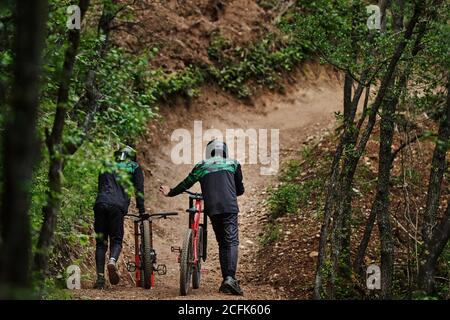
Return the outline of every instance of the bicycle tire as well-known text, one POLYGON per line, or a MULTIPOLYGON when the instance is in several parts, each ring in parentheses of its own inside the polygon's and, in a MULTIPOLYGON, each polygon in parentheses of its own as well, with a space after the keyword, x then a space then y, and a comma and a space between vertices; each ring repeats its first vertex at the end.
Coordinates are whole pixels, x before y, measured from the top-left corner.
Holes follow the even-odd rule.
POLYGON ((144 289, 151 289, 151 278, 153 271, 153 262, 150 254, 152 250, 151 244, 150 233, 150 223, 148 220, 144 220, 143 222, 143 246, 142 259, 141 263, 143 263, 143 276, 144 282, 144 289))
POLYGON ((140 280, 139 284, 140 283, 139 287, 143 288, 145 287, 144 272, 142 268, 140 276, 140 280))
POLYGON ((193 234, 191 229, 188 229, 186 233, 184 238, 181 256, 180 265, 180 294, 185 297, 189 292, 190 284, 190 280, 192 273, 193 265, 191 264, 192 256, 192 250, 193 234))
POLYGON ((199 225, 198 234, 197 255, 198 260, 196 266, 194 266, 192 280, 193 289, 197 289, 200 287, 201 273, 201 269, 203 250, 203 240, 204 242, 203 235, 203 227, 199 225))

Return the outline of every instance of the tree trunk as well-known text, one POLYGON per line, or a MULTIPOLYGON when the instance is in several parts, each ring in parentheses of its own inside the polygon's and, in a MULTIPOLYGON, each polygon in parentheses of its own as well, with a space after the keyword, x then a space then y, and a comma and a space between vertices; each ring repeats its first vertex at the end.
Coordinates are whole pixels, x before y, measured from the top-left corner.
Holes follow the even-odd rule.
POLYGON ((434 291, 434 276, 437 260, 447 242, 450 235, 450 204, 448 205, 446 214, 441 223, 437 228, 433 229, 435 219, 439 205, 439 201, 442 181, 444 173, 447 169, 446 156, 450 139, 450 74, 448 74, 447 95, 445 110, 443 114, 438 133, 438 138, 434 150, 427 197, 427 206, 425 212, 425 223, 428 224, 424 227, 427 237, 425 241, 425 250, 421 258, 421 264, 419 272, 419 287, 430 295, 434 291), (428 214, 432 217, 427 217, 428 214))
MULTIPOLYGON (((339 185, 338 181, 340 174, 340 164, 344 148, 350 143, 352 135, 351 127, 353 124, 356 112, 358 101, 364 87, 360 83, 357 89, 352 100, 352 89, 353 81, 349 73, 345 74, 344 87, 344 129, 334 155, 327 186, 326 198, 324 208, 324 218, 321 228, 319 244, 319 253, 316 271, 314 295, 314 299, 320 299, 322 284, 322 270, 324 265, 326 253, 326 245, 328 237, 328 231, 331 219, 334 215, 337 198, 337 189, 339 185)), ((362 79, 364 83, 366 74, 366 72, 363 72, 362 79)), ((335 272, 333 270, 332 277, 332 283, 335 276, 335 272)))
POLYGON ((436 227, 429 242, 426 247, 426 254, 423 258, 421 264, 419 272, 419 288, 428 294, 432 294, 434 291, 435 280, 434 278, 436 269, 436 265, 439 257, 443 251, 450 237, 450 203, 447 207, 446 213, 440 224, 436 227))
POLYGON ((2 227, 1 231, 0 266, 0 282, 3 287, 0 290, 0 296, 4 298, 15 297, 15 289, 25 289, 30 287, 29 267, 30 249, 30 228, 28 212, 30 203, 30 190, 33 168, 39 152, 36 130, 37 115, 39 104, 39 77, 42 49, 44 44, 48 2, 44 0, 37 0, 31 1, 17 0, 15 17, 16 23, 16 29, 14 49, 15 53, 13 69, 14 80, 12 91, 12 108, 8 114, 3 137, 3 177, 2 200, 0 219, 2 227))
POLYGON ((394 135, 394 118, 398 102, 400 93, 391 92, 383 105, 380 124, 380 138, 379 161, 376 203, 373 204, 377 217, 380 235, 381 253, 381 295, 383 299, 390 299, 392 294, 392 287, 394 260, 394 246, 392 234, 392 229, 390 220, 389 203, 390 182, 392 161, 392 153, 391 149, 394 135))
MULTIPOLYGON (((447 95, 447 104, 446 109, 444 112, 438 132, 437 142, 434 151, 432 161, 427 195, 426 208, 424 214, 423 237, 424 243, 430 241, 433 230, 436 223, 436 218, 439 205, 439 197, 440 199, 442 181, 447 167, 445 159, 448 148, 448 140, 450 137, 450 92, 447 95)), ((450 74, 449 76, 449 82, 447 85, 447 90, 450 91, 450 74)))
MULTIPOLYGON (((56 226, 56 221, 61 205, 61 179, 63 162, 64 160, 62 152, 62 140, 68 106, 70 82, 77 53, 80 42, 80 30, 74 29, 68 31, 68 36, 69 46, 66 51, 58 92, 56 112, 51 133, 47 133, 46 139, 46 143, 50 159, 48 178, 48 184, 49 190, 47 194, 47 202, 43 209, 44 220, 40 231, 39 238, 34 259, 34 271, 38 271, 41 277, 45 277, 48 267, 48 259, 56 226)), ((89 5, 90 0, 80 0, 79 4, 81 15, 81 19, 83 19, 89 5)))
POLYGON ((380 9, 380 29, 381 33, 385 33, 386 32, 387 22, 386 12, 389 6, 391 1, 389 0, 379 0, 378 3, 378 5, 380 9))
MULTIPOLYGON (((44 276, 48 268, 47 264, 55 230, 58 216, 61 208, 61 200, 60 200, 62 188, 61 179, 65 165, 65 156, 74 154, 79 148, 88 136, 94 115, 97 111, 100 94, 97 90, 96 85, 96 70, 89 70, 85 83, 85 93, 76 107, 82 107, 86 114, 86 118, 79 126, 83 133, 82 139, 77 143, 62 143, 62 137, 65 119, 67 112, 62 103, 60 110, 60 114, 55 118, 52 134, 48 136, 47 145, 50 154, 52 154, 52 149, 55 156, 51 160, 49 171, 49 191, 48 200, 46 205, 43 209, 44 217, 44 223, 41 230, 38 246, 38 250, 35 255, 35 269, 40 271, 44 276), (52 137, 56 137, 55 141, 52 137)), ((98 49, 100 59, 104 58, 108 50, 110 39, 110 34, 112 22, 121 8, 116 9, 117 1, 113 0, 104 2, 102 14, 99 20, 98 27, 99 34, 103 35, 105 39, 100 45, 98 49)), ((66 53, 66 61, 64 65, 64 69, 72 63, 73 68, 74 59, 73 52, 76 56, 77 49, 79 45, 79 34, 74 33, 72 39, 69 34, 71 46, 66 53)), ((89 1, 80 0, 81 13, 83 18, 89 5, 89 1)), ((63 90, 63 98, 65 98, 65 90, 63 90)), ((70 79, 71 75, 66 75, 70 79)))
MULTIPOLYGON (((373 104, 368 114, 368 122, 357 145, 354 149, 354 155, 351 156, 351 168, 346 168, 347 175, 346 179, 352 181, 357 164, 364 151, 371 134, 376 121, 377 113, 392 83, 395 70, 408 42, 411 38, 420 16, 424 9, 424 2, 420 1, 414 8, 413 14, 407 26, 403 37, 397 45, 381 80, 379 88, 373 104)), ((314 294, 315 299, 321 299, 322 283, 322 271, 325 260, 325 253, 328 236, 328 229, 333 212, 337 205, 334 202, 337 198, 335 191, 341 188, 339 181, 345 181, 344 177, 338 180, 339 164, 345 146, 343 142, 345 135, 349 133, 344 130, 340 144, 337 149, 333 161, 330 182, 327 188, 327 192, 324 210, 324 220, 322 224, 319 245, 319 254, 316 272, 314 294)), ((359 136, 359 132, 356 132, 356 141, 359 136)), ((338 200, 343 199, 341 194, 338 200)), ((357 104, 359 100, 353 101, 357 104)))
MULTIPOLYGON (((388 214, 386 202, 389 194, 389 185, 385 182, 390 180, 390 172, 395 157, 401 149, 391 152, 393 130, 393 116, 397 107, 399 97, 406 88, 408 76, 411 68, 411 62, 402 73, 398 82, 398 93, 389 92, 388 97, 386 102, 385 109, 392 109, 394 113, 391 114, 392 111, 384 112, 381 123, 380 138, 380 149, 379 162, 380 160, 379 175, 381 170, 390 170, 387 173, 389 177, 383 177, 379 176, 376 195, 366 225, 362 239, 358 248, 357 254, 353 265, 354 271, 362 277, 364 276, 363 262, 376 218, 379 217, 379 227, 385 232, 390 232, 390 225, 389 220, 386 216, 382 217, 379 215, 388 214), (383 166, 384 169, 381 168, 381 162, 386 162, 383 166), (384 157, 388 156, 388 151, 390 155, 389 159, 384 157), (388 129, 386 128, 392 125, 392 128, 388 129), (381 181, 384 186, 380 185, 381 181), (389 142, 389 146, 385 145, 389 142), (382 155, 382 149, 384 150, 382 155)), ((381 245, 385 248, 381 250, 385 258, 385 265, 388 269, 387 273, 386 283, 389 283, 389 277, 392 276, 390 261, 388 256, 391 251, 390 243, 392 235, 385 235, 381 245)), ((415 40, 411 54, 413 58, 417 55, 421 48, 421 42, 426 30, 426 23, 422 23, 419 28, 418 34, 415 40)), ((413 142, 411 140, 405 145, 413 142)))
POLYGON ((371 236, 373 228, 375 222, 377 217, 377 213, 379 212, 379 208, 377 207, 381 200, 376 198, 381 196, 377 192, 376 196, 366 223, 363 235, 357 251, 356 257, 353 266, 354 271, 359 275, 362 280, 365 276, 365 271, 363 265, 364 259, 366 252, 371 236))
MULTIPOLYGON (((334 300, 335 294, 335 283, 339 275, 339 260, 342 244, 342 220, 340 215, 337 215, 333 204, 334 209, 329 216, 333 216, 332 241, 331 255, 332 259, 331 280, 331 288, 330 297, 334 300)), ((353 80, 348 71, 345 75, 344 84, 344 96, 343 100, 344 118, 344 131, 343 135, 344 139, 342 140, 343 150, 350 143, 351 137, 351 127, 353 124, 356 112, 352 107, 352 92, 353 80)), ((334 194, 337 194, 341 190, 335 189, 329 191, 334 194)), ((333 200, 334 203, 337 199, 336 197, 333 200)), ((337 186, 342 184, 338 182, 337 186)), ((341 155, 339 155, 339 163, 340 159, 341 155)))
POLYGON ((393 2, 392 11, 393 27, 395 32, 399 32, 403 30, 404 26, 404 17, 405 1, 403 0, 394 0, 393 2))

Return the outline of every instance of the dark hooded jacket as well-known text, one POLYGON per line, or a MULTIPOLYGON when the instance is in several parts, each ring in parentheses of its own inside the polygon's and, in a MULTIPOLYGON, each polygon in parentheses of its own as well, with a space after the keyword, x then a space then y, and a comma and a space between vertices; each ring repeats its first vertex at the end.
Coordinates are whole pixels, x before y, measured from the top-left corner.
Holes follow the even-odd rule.
POLYGON ((114 206, 120 209, 123 214, 127 214, 130 203, 129 188, 134 187, 136 198, 136 206, 142 214, 145 212, 144 199, 144 178, 142 170, 136 162, 132 161, 125 161, 123 162, 116 162, 107 166, 105 171, 100 173, 98 179, 98 191, 95 205, 102 203, 114 206))
POLYGON ((215 156, 198 163, 184 180, 169 192, 169 196, 175 196, 185 191, 194 185, 198 180, 200 183, 204 201, 204 210, 209 216, 225 213, 238 213, 239 209, 237 201, 237 196, 244 194, 244 187, 241 167, 238 161, 232 159, 224 158, 220 156, 215 156))

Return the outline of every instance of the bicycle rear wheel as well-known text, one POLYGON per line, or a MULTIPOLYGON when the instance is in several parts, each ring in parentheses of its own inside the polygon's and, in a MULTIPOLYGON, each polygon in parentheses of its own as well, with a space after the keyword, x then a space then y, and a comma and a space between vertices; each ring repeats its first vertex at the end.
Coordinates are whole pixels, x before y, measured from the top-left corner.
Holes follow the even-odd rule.
POLYGON ((153 263, 152 258, 150 254, 152 252, 152 248, 150 236, 150 222, 147 220, 143 220, 143 233, 142 237, 143 246, 142 259, 141 263, 143 264, 143 275, 140 276, 143 278, 143 288, 147 289, 151 288, 151 279, 153 271, 153 263))
POLYGON ((190 282, 193 270, 193 265, 191 262, 193 259, 193 248, 192 250, 193 242, 193 234, 191 229, 188 229, 186 233, 184 238, 181 256, 180 265, 180 293, 183 297, 188 294, 190 286, 190 282))
POLYGON ((203 250, 203 245, 204 241, 203 234, 203 227, 199 225, 198 233, 197 254, 197 259, 198 257, 197 264, 194 266, 192 282, 193 286, 193 289, 197 289, 200 287, 201 273, 201 269, 203 250))

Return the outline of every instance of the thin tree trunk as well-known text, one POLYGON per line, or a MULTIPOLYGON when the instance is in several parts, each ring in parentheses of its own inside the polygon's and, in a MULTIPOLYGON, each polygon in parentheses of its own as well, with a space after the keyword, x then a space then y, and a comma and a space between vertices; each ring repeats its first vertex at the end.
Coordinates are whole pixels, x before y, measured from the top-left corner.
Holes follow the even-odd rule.
MULTIPOLYGON (((335 206, 338 195, 337 194, 338 181, 340 174, 340 163, 345 146, 346 146, 350 143, 352 135, 351 126, 353 124, 359 99, 362 93, 364 86, 360 83, 355 91, 353 99, 351 98, 353 81, 349 73, 345 75, 344 86, 344 130, 341 136, 340 141, 335 152, 332 163, 327 186, 326 198, 324 208, 324 218, 321 227, 319 245, 319 253, 316 272, 314 292, 314 299, 320 299, 322 284, 322 270, 324 265, 326 253, 326 245, 328 238, 328 231, 331 219, 335 211, 335 206)), ((362 82, 365 81, 367 74, 367 70, 362 73, 362 82)))
POLYGON ((338 165, 342 154, 343 145, 344 144, 340 143, 337 148, 334 155, 330 177, 328 180, 327 187, 326 186, 327 191, 325 199, 324 213, 324 217, 322 223, 320 233, 319 243, 319 247, 318 251, 319 253, 317 262, 315 280, 314 291, 313 295, 314 299, 321 299, 322 286, 323 280, 323 270, 325 262, 326 256, 326 249, 328 238, 328 233, 329 227, 331 220, 331 214, 334 209, 330 207, 335 203, 336 194, 334 192, 336 186, 339 169, 338 165))
MULTIPOLYGON (((339 258, 342 245, 341 242, 342 221, 339 215, 333 214, 337 210, 332 210, 330 215, 333 216, 332 241, 332 247, 331 252, 332 260, 330 297, 334 300, 335 294, 335 285, 336 281, 339 276, 339 258)), ((345 75, 344 84, 344 94, 343 103, 344 115, 344 134, 345 139, 342 141, 344 148, 350 143, 351 136, 350 134, 350 128, 353 123, 356 112, 352 108, 352 92, 353 80, 348 71, 345 75)), ((334 194, 337 194, 338 190, 334 189, 329 191, 334 194)), ((332 200, 338 199, 336 197, 332 200)))
MULTIPOLYGON (((348 178, 352 181, 357 164, 364 151, 371 134, 376 121, 377 113, 383 101, 388 90, 392 84, 395 70, 408 42, 411 38, 420 16, 424 9, 424 2, 421 1, 414 6, 413 14, 408 24, 403 37, 396 47, 383 76, 374 102, 368 114, 368 122, 355 149, 355 153, 352 155, 351 168, 346 169, 348 173, 348 178)), ((338 180, 339 164, 345 145, 340 143, 338 147, 333 160, 330 183, 327 188, 327 193, 324 211, 324 220, 322 224, 319 245, 319 253, 315 279, 314 298, 321 299, 322 283, 322 271, 325 260, 325 253, 328 236, 328 230, 333 210, 336 206, 333 200, 337 198, 335 192, 339 186, 338 180)), ((359 131, 356 137, 358 140, 359 131)))
POLYGON ((393 27, 395 32, 400 32, 404 27, 404 15, 405 1, 403 0, 394 0, 393 3, 392 9, 393 27))
MULTIPOLYGON (((48 267, 48 259, 56 226, 57 216, 60 210, 61 202, 61 178, 64 159, 62 153, 62 140, 68 106, 70 82, 76 57, 80 42, 80 30, 74 29, 68 31, 69 46, 66 51, 61 78, 58 91, 56 112, 51 133, 46 133, 46 143, 50 159, 48 178, 48 184, 49 190, 47 194, 47 202, 43 209, 44 220, 40 232, 34 259, 34 270, 40 273, 41 277, 45 277, 48 267)), ((83 19, 90 2, 89 0, 80 0, 79 4, 81 15, 81 20, 83 19)))
POLYGON ((0 272, 0 296, 6 298, 15 296, 14 289, 30 287, 29 267, 30 249, 30 226, 28 213, 30 202, 30 189, 33 167, 39 154, 39 146, 36 134, 37 115, 39 104, 39 78, 42 49, 44 44, 48 5, 47 1, 43 0, 26 1, 22 0, 16 0, 16 24, 15 44, 14 49, 15 53, 13 71, 12 108, 8 114, 3 137, 3 175, 2 202, 0 216, 1 225, 0 272))
POLYGON ((378 5, 380 9, 380 29, 381 33, 385 33, 387 25, 386 12, 389 6, 391 1, 387 0, 379 0, 378 3, 378 5))
MULTIPOLYGON (((365 87, 365 83, 369 69, 367 68, 362 72, 360 80, 352 98, 352 89, 354 81, 350 72, 346 71, 344 82, 344 101, 343 105, 344 113, 344 129, 341 135, 340 141, 335 152, 328 181, 324 209, 324 218, 321 228, 319 244, 319 253, 316 271, 314 291, 314 299, 320 299, 322 284, 322 270, 324 266, 326 251, 326 245, 328 238, 328 230, 332 219, 336 210, 335 206, 337 199, 337 190, 339 186, 340 166, 342 155, 344 150, 351 140, 353 134, 351 129, 353 125, 359 101, 365 87)), ((331 272, 331 292, 330 296, 334 297, 334 284, 338 270, 337 258, 339 254, 340 248, 339 243, 337 246, 333 245, 332 250, 332 258, 335 258, 331 272)), ((333 224, 332 237, 336 240, 336 224, 333 224)), ((358 2, 353 2, 353 12, 357 12, 358 2)), ((357 52, 354 52, 354 58, 356 61, 357 52)), ((356 30, 352 30, 354 36, 356 30)), ((336 241, 331 242, 335 245, 336 241)))
POLYGON ((428 294, 432 294, 434 292, 435 282, 435 278, 436 266, 438 259, 442 253, 444 249, 447 244, 450 237, 450 203, 447 207, 446 213, 440 224, 436 227, 427 246, 426 253, 422 261, 419 272, 419 286, 422 290, 428 294))
MULTIPOLYGON (((52 135, 48 135, 47 144, 49 152, 58 149, 58 156, 51 161, 49 172, 49 183, 52 196, 48 195, 48 204, 43 208, 44 216, 44 222, 41 232, 38 245, 38 250, 35 255, 35 268, 44 275, 48 268, 47 263, 57 221, 57 217, 61 208, 61 177, 66 163, 65 156, 74 154, 88 137, 93 118, 98 109, 98 101, 100 94, 96 87, 96 70, 89 70, 86 80, 85 87, 85 93, 75 108, 82 107, 86 114, 86 118, 79 126, 83 133, 82 139, 76 144, 68 142, 62 143, 62 135, 67 109, 61 108, 60 117, 55 119, 52 135), (52 137, 53 133, 57 133, 57 144, 53 144, 52 137), (56 124, 62 124, 62 128, 56 124)), ((98 49, 99 53, 99 59, 103 59, 107 53, 109 47, 111 26, 113 20, 121 9, 115 10, 116 0, 104 2, 102 14, 99 20, 98 27, 99 34, 105 37, 98 49)), ((79 44, 79 35, 75 34, 71 41, 72 47, 77 47, 79 44)), ((83 3, 84 7, 81 7, 81 0, 80 5, 83 17, 89 5, 89 0, 83 3)), ((72 51, 69 47, 66 57, 69 62, 73 60, 72 51)))
POLYGON ((438 138, 434 150, 427 197, 427 207, 425 213, 427 215, 433 214, 433 218, 426 217, 427 229, 427 237, 425 243, 425 249, 421 259, 421 264, 419 270, 419 287, 430 295, 434 290, 434 276, 437 260, 446 244, 450 235, 450 204, 448 205, 446 214, 441 223, 438 227, 433 229, 435 218, 438 209, 443 175, 447 168, 446 155, 450 139, 450 75, 449 73, 447 87, 447 97, 445 110, 441 121, 438 133, 438 138))
POLYGON ((381 295, 383 299, 390 299, 392 294, 392 285, 394 261, 394 255, 393 257, 394 247, 390 218, 389 205, 390 179, 391 177, 392 155, 391 149, 394 135, 394 118, 399 99, 397 93, 391 91, 383 105, 380 124, 380 137, 379 160, 377 191, 376 202, 373 206, 377 216, 379 230, 380 234, 381 254, 381 295))
POLYGON ((367 249, 371 236, 374 224, 376 220, 377 214, 379 210, 377 206, 380 201, 377 197, 381 196, 377 193, 368 218, 365 227, 362 239, 358 248, 357 253, 354 264, 353 263, 353 268, 358 275, 363 279, 365 274, 365 271, 363 267, 364 258, 366 254, 367 249))
MULTIPOLYGON (((386 200, 385 196, 386 192, 379 184, 377 187, 377 191, 370 214, 367 221, 362 239, 358 248, 356 257, 353 266, 356 273, 363 277, 364 275, 363 262, 376 218, 381 214, 386 213, 385 206, 381 204, 386 200)), ((385 108, 389 108, 389 103, 394 110, 397 108, 398 98, 406 88, 408 75, 411 65, 409 65, 399 78, 399 92, 397 93, 397 97, 392 97, 392 92, 385 108)), ((418 34, 414 43, 411 54, 414 58, 421 49, 421 41, 426 31, 426 23, 422 23, 419 28, 418 34)), ((391 146, 383 146, 384 150, 389 150, 390 156, 389 163, 389 171, 398 152, 405 146, 414 141, 413 139, 404 144, 398 149, 391 153, 391 146)), ((388 140, 387 139, 391 140, 390 144, 392 145, 392 140, 389 135, 394 132, 382 131, 380 133, 380 141, 385 144, 388 140)), ((388 222, 386 222, 386 217, 383 217, 383 229, 385 232, 389 232, 388 222)), ((386 244, 385 252, 390 252, 390 248, 386 244)), ((389 122, 384 124, 386 126, 393 121, 389 118, 389 122)), ((383 238, 389 241, 389 235, 383 238)), ((380 153, 379 157, 381 165, 381 162, 382 157, 380 153)), ((383 129, 383 123, 381 125, 383 129)), ((385 168, 387 168, 387 162, 385 168)), ((387 262, 389 264, 389 258, 387 262)))
MULTIPOLYGON (((446 168, 446 163, 445 159, 448 148, 448 143, 444 143, 450 138, 450 93, 447 94, 447 106, 442 119, 438 132, 437 142, 434 151, 432 161, 429 181, 427 195, 426 208, 424 213, 423 239, 426 244, 431 238, 432 233, 436 223, 436 218, 438 210, 442 182, 446 168)), ((449 83, 446 90, 450 90, 450 74, 449 76, 449 83)))
MULTIPOLYGON (((401 74, 398 81, 398 92, 391 91, 385 104, 382 113, 380 127, 379 173, 378 174, 377 195, 378 205, 373 204, 377 209, 378 226, 380 234, 381 256, 381 295, 383 299, 390 299, 392 296, 392 285, 394 273, 394 246, 389 208, 389 200, 391 169, 395 154, 391 152, 394 133, 394 119, 396 110, 401 96, 406 89, 409 76, 412 66, 412 61, 401 74)), ((426 31, 426 22, 421 22, 418 28, 418 33, 414 42, 411 54, 412 58, 416 56, 420 50, 422 39, 426 31)))

